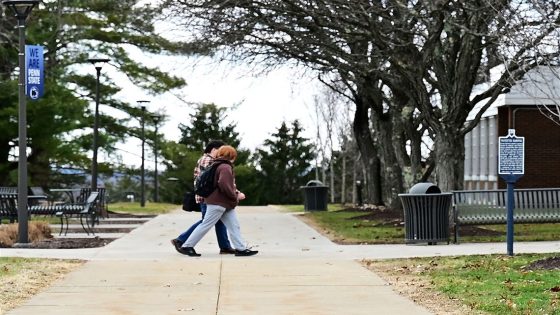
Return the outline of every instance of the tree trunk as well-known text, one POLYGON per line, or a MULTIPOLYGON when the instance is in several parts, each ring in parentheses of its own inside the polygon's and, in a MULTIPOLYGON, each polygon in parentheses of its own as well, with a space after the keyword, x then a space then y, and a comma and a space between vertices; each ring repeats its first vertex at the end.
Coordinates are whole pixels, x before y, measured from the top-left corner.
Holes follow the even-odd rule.
POLYGON ((443 129, 436 132, 436 139, 435 143, 436 157, 437 162, 436 167, 436 172, 437 184, 442 191, 443 192, 449 192, 453 190, 461 190, 463 187, 464 165, 464 138, 459 132, 443 129))
POLYGON ((385 192, 385 196, 384 200, 388 201, 388 206, 393 209, 401 209, 402 207, 398 194, 403 192, 403 174, 402 169, 396 156, 393 144, 393 126, 390 114, 384 114, 380 117, 374 112, 372 116, 373 125, 378 135, 378 145, 382 162, 383 169, 382 170, 383 185, 385 192))
POLYGON ((357 202, 357 190, 356 183, 358 176, 358 166, 359 162, 357 158, 353 160, 353 164, 352 177, 353 178, 352 183, 352 204, 354 204, 354 206, 357 202))
POLYGON ((422 139, 420 134, 415 130, 411 130, 406 133, 410 139, 410 169, 412 177, 410 184, 414 185, 419 181, 422 176, 423 171, 422 168, 422 156, 421 149, 422 139))
POLYGON ((356 110, 353 123, 353 129, 360 154, 361 159, 366 169, 366 176, 365 180, 367 187, 367 198, 370 203, 377 205, 383 205, 382 192, 382 188, 380 172, 380 161, 378 157, 378 153, 369 129, 368 106, 361 100, 355 100, 356 110))
POLYGON ((333 203, 335 202, 335 193, 334 174, 334 167, 333 156, 333 152, 331 151, 330 169, 330 173, 329 175, 330 179, 330 183, 331 199, 330 197, 331 203, 333 203))
POLYGON ((340 199, 341 204, 345 204, 346 202, 346 176, 347 178, 346 169, 346 153, 344 149, 342 156, 342 163, 341 190, 341 201, 340 199))
POLYGON ((411 175, 410 182, 402 184, 406 186, 412 185, 418 182, 423 173, 421 164, 422 158, 421 149, 422 139, 425 127, 419 128, 419 124, 414 114, 416 106, 415 102, 410 97, 406 92, 413 89, 406 80, 396 80, 391 83, 391 90, 393 94, 393 107, 400 109, 400 112, 394 113, 393 118, 394 129, 393 136, 393 142, 401 167, 410 166, 410 171, 411 175), (410 140, 409 147, 411 154, 407 157, 406 146, 407 140, 410 140))

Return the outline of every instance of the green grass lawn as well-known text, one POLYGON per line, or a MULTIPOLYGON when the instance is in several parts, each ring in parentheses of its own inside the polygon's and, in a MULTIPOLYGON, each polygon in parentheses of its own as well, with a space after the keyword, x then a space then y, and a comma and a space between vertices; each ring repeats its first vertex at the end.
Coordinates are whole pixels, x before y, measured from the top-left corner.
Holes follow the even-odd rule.
POLYGON ((468 256, 406 259, 375 261, 367 261, 366 265, 371 265, 373 270, 383 265, 391 265, 384 270, 392 270, 395 276, 402 276, 408 274, 426 280, 432 288, 444 294, 451 299, 457 300, 475 310, 482 311, 492 314, 506 315, 515 314, 541 314, 560 315, 560 273, 556 270, 534 269, 525 269, 533 262, 547 258, 554 257, 554 254, 524 254, 511 257, 502 255, 468 256))
MULTIPOLYGON (((278 205, 278 207, 280 207, 290 212, 304 212, 304 206, 300 204, 296 204, 298 205, 278 205)), ((339 204, 328 204, 327 207, 327 211, 336 211, 344 209, 343 205, 339 204)))
POLYGON ((140 215, 153 215, 164 214, 169 212, 180 208, 182 206, 168 203, 160 203, 146 202, 145 207, 141 207, 139 203, 135 202, 134 203, 128 202, 118 202, 116 203, 110 203, 108 206, 109 211, 120 213, 136 214, 140 215))
POLYGON ((395 244, 404 242, 404 228, 401 226, 397 226, 390 224, 386 224, 380 220, 359 219, 366 213, 360 211, 318 211, 305 213, 306 216, 323 228, 329 231, 337 241, 352 243, 383 244, 391 243, 395 244))
MULTIPOLYGON (((404 243, 405 232, 404 226, 397 217, 383 216, 376 218, 374 214, 377 210, 369 211, 346 209, 340 204, 328 204, 328 211, 308 211, 303 214, 307 219, 311 220, 318 226, 327 231, 335 240, 350 243, 387 244, 404 243)), ((560 240, 560 223, 550 223, 548 224, 516 224, 514 228, 514 241, 551 241, 560 240)), ((489 225, 473 227, 464 227, 460 229, 459 242, 463 243, 476 242, 506 242, 506 224, 502 225, 489 225)), ((290 212, 304 212, 303 205, 282 205, 281 207, 290 212)), ((450 230, 450 241, 453 241, 453 231, 450 230)))

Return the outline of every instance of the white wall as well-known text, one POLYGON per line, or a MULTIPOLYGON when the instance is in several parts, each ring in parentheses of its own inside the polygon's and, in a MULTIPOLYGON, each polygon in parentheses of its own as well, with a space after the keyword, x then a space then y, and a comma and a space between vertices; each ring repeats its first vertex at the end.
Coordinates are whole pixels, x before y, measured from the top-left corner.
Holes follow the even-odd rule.
POLYGON ((495 189, 497 186, 497 116, 482 118, 479 124, 470 132, 465 137, 465 158, 464 171, 465 189, 471 189, 482 190, 495 189))

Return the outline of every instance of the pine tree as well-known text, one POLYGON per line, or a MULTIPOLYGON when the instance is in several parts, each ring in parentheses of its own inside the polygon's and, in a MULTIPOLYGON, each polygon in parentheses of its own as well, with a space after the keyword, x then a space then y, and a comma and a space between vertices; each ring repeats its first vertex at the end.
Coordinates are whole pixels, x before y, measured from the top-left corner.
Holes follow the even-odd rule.
MULTIPOLYGON (((114 1, 110 0, 62 0, 58 1, 44 1, 34 9, 27 22, 27 43, 45 46, 45 94, 42 99, 28 103, 29 168, 31 185, 51 185, 51 169, 66 166, 89 170, 90 161, 87 155, 92 147, 93 112, 91 108, 95 98, 96 74, 91 64, 86 60, 90 57, 108 57, 111 61, 104 68, 100 82, 100 105, 113 108, 110 115, 101 112, 99 149, 108 154, 114 152, 114 143, 139 134, 138 128, 130 128, 127 122, 140 116, 135 104, 131 105, 118 100, 113 96, 121 90, 121 82, 113 82, 107 74, 107 69, 116 69, 133 83, 149 93, 157 94, 183 86, 184 80, 163 72, 156 68, 146 66, 131 57, 130 53, 140 51, 150 54, 181 54, 191 52, 192 46, 172 42, 157 34, 154 25, 157 17, 161 12, 160 8, 140 4, 139 0, 114 1)), ((3 16, 0 27, 0 126, 0 185, 15 185, 17 164, 12 155, 17 143, 17 79, 16 72, 18 35, 14 27, 16 22, 14 18, 3 16)), ((100 172, 107 169, 108 165, 100 165, 100 172)))
POLYGON ((227 108, 219 107, 215 104, 201 104, 197 106, 195 113, 190 115, 190 123, 180 124, 179 128, 182 135, 179 143, 184 144, 189 150, 202 152, 206 144, 211 140, 221 140, 230 145, 237 148, 240 144, 239 133, 235 131, 236 123, 226 123, 227 119, 227 108))
POLYGON ((276 133, 272 134, 270 139, 265 140, 263 149, 257 149, 257 158, 261 171, 260 181, 262 182, 261 189, 261 196, 263 203, 279 203, 284 204, 301 202, 302 198, 302 193, 300 189, 311 177, 311 162, 314 158, 313 147, 308 140, 301 135, 303 128, 297 119, 291 123, 291 128, 287 126, 286 122, 282 122, 276 133))
POLYGON ((174 177, 179 179, 178 186, 185 190, 192 190, 193 174, 197 159, 201 156, 206 144, 211 140, 221 140, 237 149, 238 156, 235 162, 236 184, 241 191, 245 192, 248 197, 243 203, 247 205, 258 203, 257 188, 259 183, 255 182, 256 169, 253 164, 249 162, 250 151, 240 147, 241 140, 237 131, 235 131, 236 126, 235 122, 227 122, 227 108, 219 107, 215 104, 201 104, 196 107, 196 112, 190 115, 190 121, 182 124, 179 127, 182 135, 178 143, 171 142, 165 143, 162 153, 164 157, 167 170, 163 176, 168 177, 174 177))

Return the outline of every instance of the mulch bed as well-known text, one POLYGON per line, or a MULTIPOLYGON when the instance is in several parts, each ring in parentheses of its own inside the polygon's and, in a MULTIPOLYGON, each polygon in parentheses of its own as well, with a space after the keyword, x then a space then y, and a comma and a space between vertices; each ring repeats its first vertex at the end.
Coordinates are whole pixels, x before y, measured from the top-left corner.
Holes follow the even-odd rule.
POLYGON ((91 248, 102 247, 108 244, 116 239, 113 238, 105 238, 94 237, 90 238, 56 238, 46 239, 41 241, 35 242, 31 244, 30 248, 51 249, 64 249, 87 248, 91 248))
POLYGON ((523 269, 528 271, 533 270, 543 269, 546 270, 559 270, 560 268, 560 257, 551 257, 549 258, 544 259, 537 261, 536 261, 523 268, 523 269))

